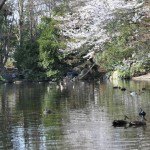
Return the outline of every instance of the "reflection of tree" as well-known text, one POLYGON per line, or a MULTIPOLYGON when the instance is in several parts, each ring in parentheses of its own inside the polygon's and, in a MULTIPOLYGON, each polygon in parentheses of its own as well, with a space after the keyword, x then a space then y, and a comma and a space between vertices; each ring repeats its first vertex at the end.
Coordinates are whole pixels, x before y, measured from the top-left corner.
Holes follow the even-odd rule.
MULTIPOLYGON (((148 106, 149 102, 148 101, 150 97, 148 89, 143 95, 140 95, 137 99, 133 99, 129 94, 128 89, 138 89, 144 84, 137 82, 121 82, 120 80, 119 85, 126 86, 127 90, 124 92, 119 89, 113 89, 113 85, 111 82, 105 83, 96 84, 95 82, 76 82, 72 84, 72 87, 67 88, 62 91, 60 89, 56 89, 55 85, 43 84, 25 84, 17 85, 13 84, 1 85, 0 88, 0 132, 0 141, 1 143, 0 148, 7 149, 14 149, 29 148, 39 149, 43 148, 58 149, 63 149, 64 143, 66 143, 65 134, 67 133, 67 139, 70 135, 70 134, 71 128, 82 140, 85 136, 85 132, 80 132, 81 130, 80 125, 83 125, 83 129, 85 127, 85 123, 91 124, 91 120, 98 125, 97 129, 99 129, 99 124, 101 131, 106 128, 101 126, 100 121, 107 122, 106 126, 111 128, 109 124, 112 119, 117 119, 121 119, 126 111, 131 112, 130 117, 134 120, 136 116, 138 109, 139 105, 145 106, 144 109, 148 114, 149 110, 148 106), (44 108, 50 108, 54 113, 45 116, 41 113, 44 108), (99 111, 101 107, 104 107, 104 112, 99 111), (68 129, 68 125, 65 124, 70 124, 70 129, 68 129), (82 137, 79 133, 83 133, 82 137), (83 118, 85 122, 83 123, 82 120, 83 118), (76 119, 76 125, 74 126, 75 121, 76 119), (65 133, 65 128, 68 132, 65 133), (98 121, 96 120, 98 116, 98 121)), ((129 132, 125 134, 122 132, 117 132, 117 137, 119 133, 122 141, 122 137, 133 139, 137 136, 137 130, 132 130, 131 134, 129 132)), ((87 131, 87 137, 90 134, 88 126, 86 127, 87 131)), ((140 129, 140 134, 144 135, 141 131, 140 129)), ((71 135, 75 135, 73 131, 71 135)), ((75 137, 78 143, 78 138, 75 137)), ((75 138, 72 136, 73 140, 75 138)), ((113 136, 114 139, 114 133, 113 136)))
MULTIPOLYGON (((25 142, 26 143, 30 145, 30 143, 36 146, 36 150, 40 148, 40 139, 41 129, 39 125, 41 124, 41 104, 43 96, 44 95, 46 90, 45 85, 36 83, 34 84, 25 84, 20 88, 17 89, 19 90, 18 92, 19 94, 17 106, 18 112, 20 112, 21 110, 22 116, 22 121, 24 132, 23 130, 23 135, 22 135, 25 142)), ((20 134, 19 132, 18 134, 20 134)))
POLYGON ((1 117, 0 128, 0 132, 2 135, 0 136, 2 143, 3 147, 7 149, 10 148, 11 148, 12 144, 11 139, 12 141, 11 130, 12 130, 13 118, 11 117, 12 115, 12 111, 13 107, 14 104, 15 106, 15 102, 14 100, 15 94, 13 90, 10 88, 14 88, 13 87, 10 83, 10 85, 3 86, 3 84, 0 88, 0 96, 1 94, 0 101, 1 99, 0 104, 0 108, 1 106, 0 110, 2 115, 1 117), (13 103, 13 104, 12 106, 12 101, 13 103), (11 101, 8 100, 13 100, 11 101))
POLYGON ((71 90, 70 91, 70 98, 68 99, 70 104, 70 108, 73 109, 79 109, 86 108, 89 103, 94 100, 94 84, 93 82, 89 83, 91 82, 87 83, 89 82, 79 82, 75 84, 73 89, 71 90))
POLYGON ((18 87, 18 98, 17 109, 20 109, 25 111, 26 110, 35 111, 39 110, 40 113, 41 109, 41 98, 42 100, 44 93, 45 95, 46 90, 45 86, 41 84, 36 83, 34 84, 22 84, 21 87, 18 87))
POLYGON ((139 90, 141 90, 144 85, 145 88, 146 82, 131 81, 125 80, 127 81, 121 80, 118 81, 118 86, 122 87, 126 87, 127 90, 126 91, 122 91, 118 88, 114 89, 114 82, 109 82, 106 84, 100 84, 100 97, 99 104, 107 108, 107 112, 114 118, 111 120, 116 119, 122 119, 124 115, 126 115, 132 120, 137 120, 139 108, 142 107, 146 107, 148 106, 148 102, 145 100, 149 99, 147 94, 143 93, 141 93, 139 94, 139 90), (136 96, 132 96, 130 95, 130 91, 133 91, 138 93, 136 96))
POLYGON ((49 89, 47 93, 45 93, 44 100, 42 106, 43 111, 46 108, 50 109, 54 112, 53 113, 46 116, 43 115, 43 124, 47 130, 46 135, 46 141, 49 141, 50 144, 49 145, 53 146, 51 142, 52 142, 52 140, 57 143, 61 140, 61 142, 64 138, 63 132, 64 132, 61 127, 63 126, 63 121, 65 121, 69 120, 69 111, 73 109, 83 109, 89 106, 88 104, 92 102, 93 102, 94 96, 94 83, 82 82, 76 82, 78 83, 73 83, 68 86, 64 89, 63 90, 59 89, 55 89, 57 88, 51 86, 51 85, 47 87, 49 89))
POLYGON ((89 82, 73 82, 69 81, 72 83, 70 83, 62 90, 60 89, 52 91, 48 93, 47 94, 45 97, 45 101, 44 105, 45 107, 48 106, 49 108, 54 107, 52 108, 61 111, 65 111, 65 109, 81 109, 87 107, 88 104, 92 102, 90 101, 95 101, 96 98, 97 100, 97 95, 99 95, 99 91, 97 90, 98 86, 96 88, 96 84, 93 81, 89 82), (46 100, 47 98, 47 102, 46 100))
POLYGON ((44 86, 37 84, 24 84, 18 85, 12 84, 8 84, 6 85, 1 85, 0 89, 1 97, 0 96, 1 101, 0 105, 1 107, 0 109, 2 114, 0 126, 0 132, 2 133, 0 136, 1 140, 3 144, 2 144, 4 148, 9 148, 11 145, 14 148, 20 147, 20 145, 28 144, 33 143, 34 146, 35 144, 38 150, 40 146, 39 140, 40 142, 40 139, 41 129, 39 125, 41 124, 41 100, 44 94, 45 90, 44 86))

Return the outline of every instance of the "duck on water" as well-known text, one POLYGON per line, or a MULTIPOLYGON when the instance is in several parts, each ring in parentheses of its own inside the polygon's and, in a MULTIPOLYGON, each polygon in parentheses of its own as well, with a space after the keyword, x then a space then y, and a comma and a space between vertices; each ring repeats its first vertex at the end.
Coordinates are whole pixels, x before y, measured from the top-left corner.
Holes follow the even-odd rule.
POLYGON ((133 121, 130 122, 125 119, 129 119, 125 114, 124 119, 125 120, 114 120, 112 123, 114 127, 124 127, 122 126, 134 127, 145 126, 146 124, 147 119, 145 118, 146 114, 147 113, 140 108, 139 116, 142 117, 142 120, 140 121, 141 120, 133 121))
POLYGON ((141 109, 143 108, 140 108, 139 116, 144 117, 146 116, 146 112, 141 109))
POLYGON ((145 126, 146 125, 146 121, 147 121, 144 116, 142 119, 142 121, 134 121, 129 123, 129 127, 133 126, 134 127, 145 126))
POLYGON ((112 123, 112 124, 114 127, 118 127, 125 126, 129 123, 126 119, 129 119, 125 114, 124 119, 125 120, 114 120, 112 123))
POLYGON ((52 110, 48 109, 47 107, 43 112, 44 115, 48 115, 53 113, 52 110))
POLYGON ((139 116, 143 118, 142 119, 141 121, 134 121, 129 123, 129 126, 137 127, 140 126, 145 126, 146 124, 147 119, 145 118, 146 114, 146 112, 141 109, 143 108, 140 108, 139 116))
POLYGON ((143 117, 141 121, 137 120, 138 121, 132 121, 130 122, 125 119, 127 119, 127 115, 126 118, 123 120, 114 120, 113 122, 113 126, 116 127, 135 127, 146 126, 146 122, 147 120, 143 117))

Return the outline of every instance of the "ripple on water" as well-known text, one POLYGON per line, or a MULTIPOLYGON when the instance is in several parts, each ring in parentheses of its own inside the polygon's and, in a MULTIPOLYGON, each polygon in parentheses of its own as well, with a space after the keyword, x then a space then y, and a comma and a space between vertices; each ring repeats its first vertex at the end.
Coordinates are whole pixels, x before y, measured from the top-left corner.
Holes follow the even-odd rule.
MULTIPOLYGON (((19 150, 34 149, 34 148, 46 150, 47 149, 80 150, 149 150, 150 144, 150 122, 149 124, 150 117, 146 115, 147 123, 147 127, 136 127, 138 128, 130 127, 126 128, 122 127, 113 128, 112 123, 113 119, 120 119, 125 114, 127 114, 131 121, 137 119, 139 109, 141 106, 148 115, 150 113, 149 104, 150 95, 148 90, 141 96, 134 99, 128 95, 128 91, 124 92, 120 91, 119 89, 114 91, 110 82, 97 85, 94 91, 95 85, 89 83, 76 85, 75 90, 68 89, 68 91, 60 95, 52 89, 47 93, 43 92, 45 96, 39 97, 42 95, 41 90, 39 96, 36 94, 39 93, 39 86, 35 87, 31 97, 28 94, 32 91, 30 87, 25 89, 27 95, 28 101, 21 95, 17 97, 17 104, 12 106, 13 109, 2 110, 0 117, 0 149, 12 149, 19 150), (56 113, 46 116, 40 115, 45 105, 49 105, 49 107, 55 109, 56 113), (33 98, 35 93, 36 102, 33 98)), ((7 99, 5 100, 2 106, 6 105, 7 99)), ((127 83, 127 89, 131 88, 127 83)), ((131 85, 139 88, 140 87, 133 84, 131 85)))

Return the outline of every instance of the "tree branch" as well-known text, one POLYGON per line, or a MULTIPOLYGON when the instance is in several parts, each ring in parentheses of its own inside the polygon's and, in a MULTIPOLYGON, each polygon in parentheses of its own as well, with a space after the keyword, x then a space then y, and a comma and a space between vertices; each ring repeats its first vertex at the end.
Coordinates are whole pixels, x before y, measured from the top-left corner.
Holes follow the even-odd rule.
POLYGON ((0 4, 0 10, 1 10, 6 1, 7 0, 3 0, 0 4))

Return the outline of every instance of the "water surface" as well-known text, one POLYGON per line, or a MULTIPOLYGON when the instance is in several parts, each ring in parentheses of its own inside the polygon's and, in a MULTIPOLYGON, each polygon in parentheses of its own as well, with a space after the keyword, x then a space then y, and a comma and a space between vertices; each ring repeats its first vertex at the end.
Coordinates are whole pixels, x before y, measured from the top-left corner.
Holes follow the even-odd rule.
POLYGON ((29 150, 71 150, 130 150, 150 150, 150 118, 148 115, 150 112, 150 82, 142 81, 108 81, 106 82, 71 82, 66 87, 60 88, 55 84, 49 83, 34 83, 10 84, 0 85, 0 149, 29 150), (141 127, 128 127, 130 128, 120 127, 114 128, 111 122, 115 119, 123 119, 124 115, 127 115, 132 120, 138 120, 138 113, 140 108, 143 108, 146 112, 147 126, 141 127), (48 115, 44 115, 43 112, 46 107, 50 109, 54 112, 48 115), (124 91, 112 87, 117 85, 118 86, 124 87, 128 90, 124 91), (130 91, 135 91, 139 94, 135 96, 130 96, 130 91), (142 93, 141 88, 147 88, 142 93))

